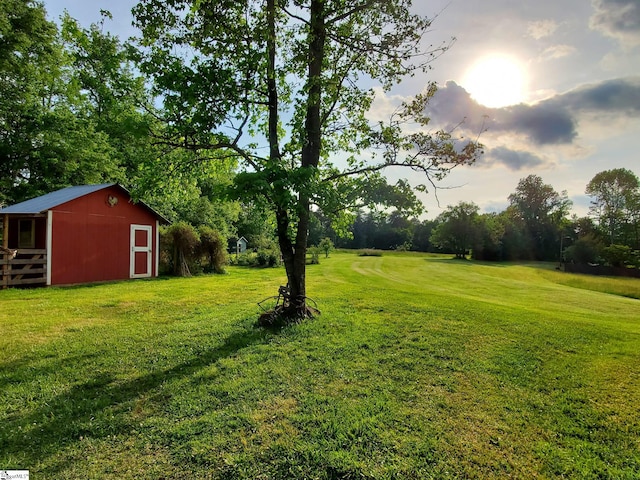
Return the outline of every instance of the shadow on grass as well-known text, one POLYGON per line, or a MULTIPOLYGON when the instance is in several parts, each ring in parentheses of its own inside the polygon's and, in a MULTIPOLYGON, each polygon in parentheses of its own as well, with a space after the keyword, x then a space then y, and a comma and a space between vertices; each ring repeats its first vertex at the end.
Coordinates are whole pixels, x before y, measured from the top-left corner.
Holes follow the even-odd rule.
MULTIPOLYGON (((204 352, 170 368, 154 371, 126 381, 119 381, 112 372, 87 374, 88 379, 46 402, 40 400, 37 406, 26 413, 21 411, 7 415, 0 431, 0 457, 3 462, 11 461, 29 462, 29 465, 1 465, 7 467, 32 468, 49 457, 58 454, 61 449, 69 447, 86 439, 98 439, 129 432, 134 428, 135 418, 131 415, 134 401, 146 397, 162 398, 155 390, 166 382, 190 376, 222 359, 232 356, 244 348, 266 342, 275 332, 250 326, 227 337, 219 347, 204 352)), ((16 362, 11 366, 18 369, 9 379, 9 383, 19 378, 33 378, 34 372, 29 364, 16 362)), ((50 373, 68 363, 70 359, 66 358, 47 363, 46 371, 50 373)), ((47 468, 48 476, 63 471, 70 466, 60 463, 45 462, 55 466, 47 468)))
POLYGON ((448 258, 426 258, 425 261, 432 263, 440 263, 452 265, 468 266, 479 265, 498 268, 504 268, 508 267, 513 264, 502 262, 496 262, 481 260, 475 260, 468 258, 463 259, 454 257, 448 258))
POLYGON ((448 258, 425 258, 425 261, 432 263, 458 264, 461 265, 471 265, 474 263, 471 259, 465 258, 458 258, 453 256, 448 258))

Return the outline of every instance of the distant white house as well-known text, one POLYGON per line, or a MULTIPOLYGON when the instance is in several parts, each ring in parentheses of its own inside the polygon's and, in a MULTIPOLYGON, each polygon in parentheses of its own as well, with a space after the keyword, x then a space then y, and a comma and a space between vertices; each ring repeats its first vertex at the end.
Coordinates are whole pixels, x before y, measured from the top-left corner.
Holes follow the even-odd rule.
POLYGON ((228 245, 228 249, 229 253, 238 255, 246 252, 248 244, 248 242, 245 237, 236 238, 234 237, 229 239, 228 245))
POLYGON ((236 252, 238 253, 242 253, 246 252, 248 243, 246 239, 244 237, 240 237, 236 242, 236 252))

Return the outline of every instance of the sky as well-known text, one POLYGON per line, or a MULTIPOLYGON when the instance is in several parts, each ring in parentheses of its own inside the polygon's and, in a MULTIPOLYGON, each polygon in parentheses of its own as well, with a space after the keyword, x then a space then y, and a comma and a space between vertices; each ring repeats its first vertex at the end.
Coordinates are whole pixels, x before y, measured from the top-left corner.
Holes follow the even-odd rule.
MULTIPOLYGON (((455 40, 449 50, 433 62, 427 75, 412 77, 378 99, 373 115, 382 115, 408 97, 420 93, 430 80, 437 82, 439 89, 429 106, 432 129, 455 129, 456 134, 478 139, 485 145, 485 153, 475 165, 456 169, 442 182, 436 196, 431 192, 423 198, 431 219, 448 207, 462 201, 477 203, 481 212, 500 212, 508 206, 508 196, 515 191, 519 180, 531 174, 538 175, 558 192, 565 191, 573 203, 572 214, 587 216, 590 198, 584 194, 587 183, 600 171, 626 167, 640 177, 640 0, 538 0, 534 2, 515 2, 511 0, 415 0, 415 9, 433 19, 431 30, 424 36, 425 48, 455 40)), ((114 18, 104 26, 123 39, 135 34, 129 12, 135 0, 44 0, 50 19, 57 20, 65 9, 84 26, 100 21, 100 9, 110 10, 114 18)), ((408 178, 411 182, 422 183, 424 179, 408 178)))

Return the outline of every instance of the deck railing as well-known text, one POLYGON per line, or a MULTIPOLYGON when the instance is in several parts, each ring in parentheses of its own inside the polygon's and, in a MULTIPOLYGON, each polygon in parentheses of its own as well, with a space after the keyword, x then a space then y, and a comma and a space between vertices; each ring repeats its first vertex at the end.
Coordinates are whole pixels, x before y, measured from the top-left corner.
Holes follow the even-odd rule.
POLYGON ((47 264, 46 249, 18 249, 15 256, 8 252, 0 251, 0 288, 6 288, 14 286, 33 285, 41 284, 45 286, 47 279, 47 264))

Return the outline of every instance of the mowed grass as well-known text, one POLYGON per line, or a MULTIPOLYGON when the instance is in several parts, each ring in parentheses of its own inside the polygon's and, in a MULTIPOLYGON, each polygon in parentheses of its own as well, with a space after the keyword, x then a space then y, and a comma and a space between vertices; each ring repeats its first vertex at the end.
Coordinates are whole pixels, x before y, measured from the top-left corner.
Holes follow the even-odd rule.
POLYGON ((386 253, 381 257, 362 257, 342 251, 308 268, 308 294, 320 304, 321 317, 277 332, 256 328, 257 302, 274 293, 284 276, 282 269, 229 268, 229 275, 181 279, 127 282, 85 287, 0 291, 0 469, 29 469, 33 478, 102 479, 167 479, 171 478, 252 479, 304 478, 315 479, 493 479, 511 478, 640 479, 640 280, 595 279, 556 272, 542 265, 486 264, 423 255, 386 253))

